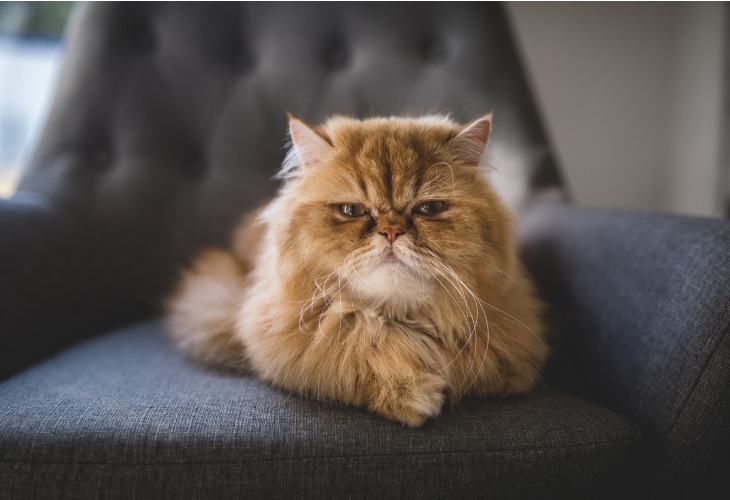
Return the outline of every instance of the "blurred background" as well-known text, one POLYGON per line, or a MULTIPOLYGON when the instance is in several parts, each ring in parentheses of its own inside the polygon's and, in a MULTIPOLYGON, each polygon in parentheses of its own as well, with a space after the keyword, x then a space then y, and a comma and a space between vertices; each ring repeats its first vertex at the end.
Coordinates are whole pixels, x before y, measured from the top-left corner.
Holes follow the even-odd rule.
POLYGON ((725 122, 727 115, 727 6, 723 3, 610 3, 509 3, 507 8, 517 43, 558 162, 577 202, 590 205, 705 215, 728 215, 728 175, 725 122))
MULTIPOLYGON (((713 216, 730 215, 730 176, 727 126, 728 106, 727 6, 720 3, 505 3, 510 24, 557 160, 575 201, 583 205, 713 216)), ((73 2, 0 2, 0 197, 11 197, 22 169, 30 157, 48 111, 64 49, 62 35, 73 2)))
POLYGON ((0 197, 9 197, 13 192, 22 168, 27 162, 39 135, 52 98, 54 84, 63 53, 62 33, 72 7, 72 2, 0 2, 0 197))

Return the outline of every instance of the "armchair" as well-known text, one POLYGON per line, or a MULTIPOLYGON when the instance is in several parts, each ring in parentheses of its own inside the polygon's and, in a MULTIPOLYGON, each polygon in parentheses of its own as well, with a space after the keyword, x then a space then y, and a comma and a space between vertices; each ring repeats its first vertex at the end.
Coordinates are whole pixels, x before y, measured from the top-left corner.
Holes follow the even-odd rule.
POLYGON ((145 4, 89 3, 77 8, 68 35, 68 55, 43 138, 14 198, 0 204, 0 371, 6 379, 0 383, 0 497, 390 497, 561 498, 708 495, 721 486, 720 464, 728 460, 730 226, 727 221, 587 210, 554 201, 567 197, 540 125, 500 7, 492 4, 145 4), (270 178, 282 159, 286 109, 314 122, 334 112, 359 116, 449 111, 463 121, 494 107, 497 119, 491 145, 516 190, 525 260, 554 312, 556 354, 542 384, 526 397, 465 401, 419 429, 406 428, 352 408, 303 398, 272 389, 250 377, 238 377, 199 367, 174 352, 159 318, 161 301, 188 259, 203 245, 226 245, 229 232, 242 213, 258 204, 276 189, 270 178))

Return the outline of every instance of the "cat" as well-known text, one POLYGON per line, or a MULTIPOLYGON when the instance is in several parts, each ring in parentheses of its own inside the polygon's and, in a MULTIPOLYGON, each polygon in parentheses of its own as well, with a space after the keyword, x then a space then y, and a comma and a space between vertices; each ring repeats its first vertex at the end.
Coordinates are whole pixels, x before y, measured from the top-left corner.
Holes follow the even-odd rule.
POLYGON ((185 272, 168 304, 169 331, 182 352, 205 363, 251 372, 262 380, 289 391, 363 407, 380 416, 415 428, 439 414, 446 400, 455 402, 465 395, 487 396, 525 393, 535 385, 548 353, 541 318, 543 308, 518 258, 510 213, 490 186, 480 165, 492 127, 492 114, 462 126, 445 117, 351 119, 336 116, 315 128, 289 115, 290 150, 277 176, 283 183, 278 194, 268 205, 247 217, 234 234, 232 250, 206 249, 185 272))

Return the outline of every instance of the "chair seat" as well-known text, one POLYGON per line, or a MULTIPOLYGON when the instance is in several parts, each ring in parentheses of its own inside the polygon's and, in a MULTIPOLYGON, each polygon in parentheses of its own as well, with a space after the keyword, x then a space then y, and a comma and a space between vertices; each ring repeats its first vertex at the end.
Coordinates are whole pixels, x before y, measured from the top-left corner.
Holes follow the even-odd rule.
POLYGON ((525 397, 471 400, 446 408, 441 416, 419 429, 411 429, 344 405, 321 402, 273 389, 249 376, 238 376, 203 368, 181 357, 166 338, 162 321, 147 321, 101 336, 79 345, 0 384, 0 498, 26 498, 63 490, 65 496, 164 497, 302 496, 305 492, 330 497, 386 496, 547 497, 567 497, 630 488, 630 473, 640 450, 640 432, 636 426, 615 413, 544 384, 525 397))

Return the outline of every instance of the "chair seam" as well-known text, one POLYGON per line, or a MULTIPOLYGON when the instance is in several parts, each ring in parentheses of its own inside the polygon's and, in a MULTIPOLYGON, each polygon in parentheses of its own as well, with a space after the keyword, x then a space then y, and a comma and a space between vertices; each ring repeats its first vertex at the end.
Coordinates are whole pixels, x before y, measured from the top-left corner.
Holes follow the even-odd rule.
POLYGON ((590 448, 594 445, 615 445, 637 443, 641 437, 641 432, 633 437, 619 440, 595 442, 587 444, 530 448, 511 448, 480 450, 464 450, 424 452, 389 453, 319 456, 309 456, 238 461, 227 460, 223 461, 161 462, 106 462, 84 461, 72 461, 66 462, 42 460, 0 460, 0 464, 17 464, 21 463, 28 464, 85 465, 122 465, 145 466, 171 465, 180 466, 191 465, 238 464, 242 465, 256 463, 313 460, 329 460, 359 458, 372 458, 418 456, 432 456, 462 454, 496 454, 508 452, 530 452, 537 453, 544 450, 552 450, 590 448))
MULTIPOLYGON (((726 321, 727 325, 722 333, 712 347, 690 388, 684 396, 681 406, 677 410, 674 419, 669 425, 665 436, 660 447, 664 448, 674 434, 691 398, 700 382, 703 378, 710 362, 714 359, 717 352, 730 331, 730 322, 726 316, 726 321)), ((730 307, 730 296, 725 303, 725 311, 730 307)))

